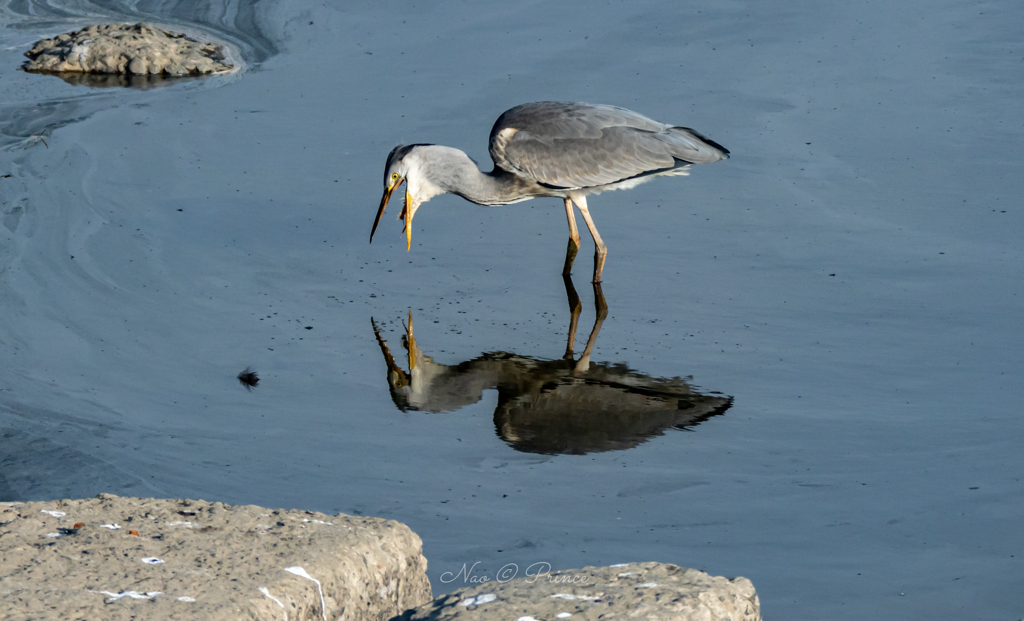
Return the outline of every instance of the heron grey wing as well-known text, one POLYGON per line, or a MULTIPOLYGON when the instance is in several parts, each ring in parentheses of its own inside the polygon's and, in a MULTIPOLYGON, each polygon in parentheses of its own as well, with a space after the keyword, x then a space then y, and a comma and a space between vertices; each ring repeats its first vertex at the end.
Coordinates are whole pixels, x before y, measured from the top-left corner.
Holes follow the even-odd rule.
POLYGON ((728 151, 692 130, 669 126, 629 110, 613 106, 578 103, 540 102, 516 106, 501 115, 492 129, 489 149, 496 166, 548 185, 559 187, 589 187, 611 183, 692 163, 710 163, 727 157, 728 151))
POLYGON ((495 123, 491 136, 507 126, 539 135, 567 138, 597 137, 603 128, 624 126, 651 131, 661 131, 669 126, 627 109, 614 106, 599 104, 552 102, 537 102, 517 106, 503 113, 495 123))
POLYGON ((656 132, 670 127, 632 111, 614 106, 581 103, 537 102, 517 106, 503 113, 497 120, 491 130, 489 141, 489 151, 496 165, 508 169, 504 160, 503 145, 512 134, 522 131, 544 139, 600 138, 604 129, 611 127, 630 127, 656 132))
POLYGON ((646 174, 667 170, 683 165, 673 154, 674 148, 657 133, 626 127, 607 127, 595 138, 562 138, 536 135, 530 132, 518 131, 511 135, 503 146, 502 153, 503 166, 511 171, 549 186, 561 188, 579 188, 606 185, 646 174))

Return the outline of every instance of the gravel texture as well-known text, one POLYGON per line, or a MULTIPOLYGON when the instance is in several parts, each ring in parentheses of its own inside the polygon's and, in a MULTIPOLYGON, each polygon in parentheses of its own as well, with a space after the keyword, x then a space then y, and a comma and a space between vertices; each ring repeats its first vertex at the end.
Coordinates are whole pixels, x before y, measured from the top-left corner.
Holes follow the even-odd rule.
POLYGON ((648 621, 757 621, 761 620, 759 599, 751 582, 744 577, 728 578, 713 576, 695 569, 688 569, 669 564, 647 562, 549 572, 534 572, 530 575, 505 582, 495 581, 457 590, 420 607, 406 612, 393 621, 491 620, 498 621, 556 621, 560 619, 590 620, 626 618, 648 621))

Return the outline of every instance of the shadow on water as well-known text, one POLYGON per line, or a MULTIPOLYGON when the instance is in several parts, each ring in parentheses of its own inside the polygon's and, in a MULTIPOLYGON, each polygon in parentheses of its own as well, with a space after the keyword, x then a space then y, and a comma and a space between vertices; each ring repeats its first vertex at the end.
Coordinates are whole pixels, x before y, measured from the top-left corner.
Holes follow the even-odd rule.
POLYGON ((95 88, 130 88, 144 90, 177 84, 187 81, 202 80, 213 76, 196 76, 170 77, 159 75, 102 74, 98 73, 70 72, 29 72, 32 74, 53 76, 60 78, 72 86, 83 86, 95 88))
POLYGON ((570 323, 565 356, 559 360, 548 360, 504 352, 486 353, 456 365, 444 365, 423 354, 415 341, 411 311, 402 343, 408 354, 408 373, 397 364, 372 317, 371 322, 388 368, 388 383, 393 402, 402 411, 448 412, 479 402, 485 389, 498 390, 498 404, 493 416, 497 435, 517 451, 545 454, 583 454, 632 448, 671 429, 689 429, 710 418, 723 413, 731 406, 733 398, 718 394, 700 394, 684 380, 649 377, 620 364, 590 362, 590 357, 608 309, 600 284, 593 285, 597 317, 581 357, 575 358, 575 338, 582 304, 570 278, 564 277, 570 312, 570 323))

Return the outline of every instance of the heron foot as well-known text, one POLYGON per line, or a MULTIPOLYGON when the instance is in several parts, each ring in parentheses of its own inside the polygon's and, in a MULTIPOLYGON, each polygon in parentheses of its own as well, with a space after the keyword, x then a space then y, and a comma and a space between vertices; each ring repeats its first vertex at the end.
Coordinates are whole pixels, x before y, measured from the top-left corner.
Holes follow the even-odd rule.
POLYGON ((569 238, 566 256, 562 274, 568 277, 571 273, 571 269, 579 250, 580 244, 579 239, 569 238))
POLYGON ((596 285, 600 285, 604 265, 607 254, 607 249, 603 245, 597 247, 594 257, 594 273, 592 283, 596 285))

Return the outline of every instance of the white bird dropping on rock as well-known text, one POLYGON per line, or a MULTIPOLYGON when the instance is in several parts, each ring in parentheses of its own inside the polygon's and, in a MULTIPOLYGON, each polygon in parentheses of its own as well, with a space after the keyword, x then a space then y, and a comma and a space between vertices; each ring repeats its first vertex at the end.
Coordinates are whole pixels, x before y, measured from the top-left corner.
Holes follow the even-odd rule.
POLYGON ((270 593, 268 588, 264 586, 258 588, 259 591, 279 605, 283 609, 285 608, 284 604, 270 593))
POLYGON ((324 621, 327 621, 324 598, 320 581, 310 576, 305 569, 300 566, 285 567, 285 571, 312 581, 317 584, 321 602, 321 610, 324 621))
POLYGON ((109 601, 115 601, 124 597, 129 597, 133 599, 152 599, 163 593, 159 591, 152 591, 144 593, 140 593, 136 591, 130 590, 116 593, 105 591, 100 591, 100 593, 109 596, 109 601))
POLYGON ((461 605, 466 607, 471 606, 479 605, 495 601, 497 597, 494 593, 484 594, 469 598, 461 602, 461 605))

